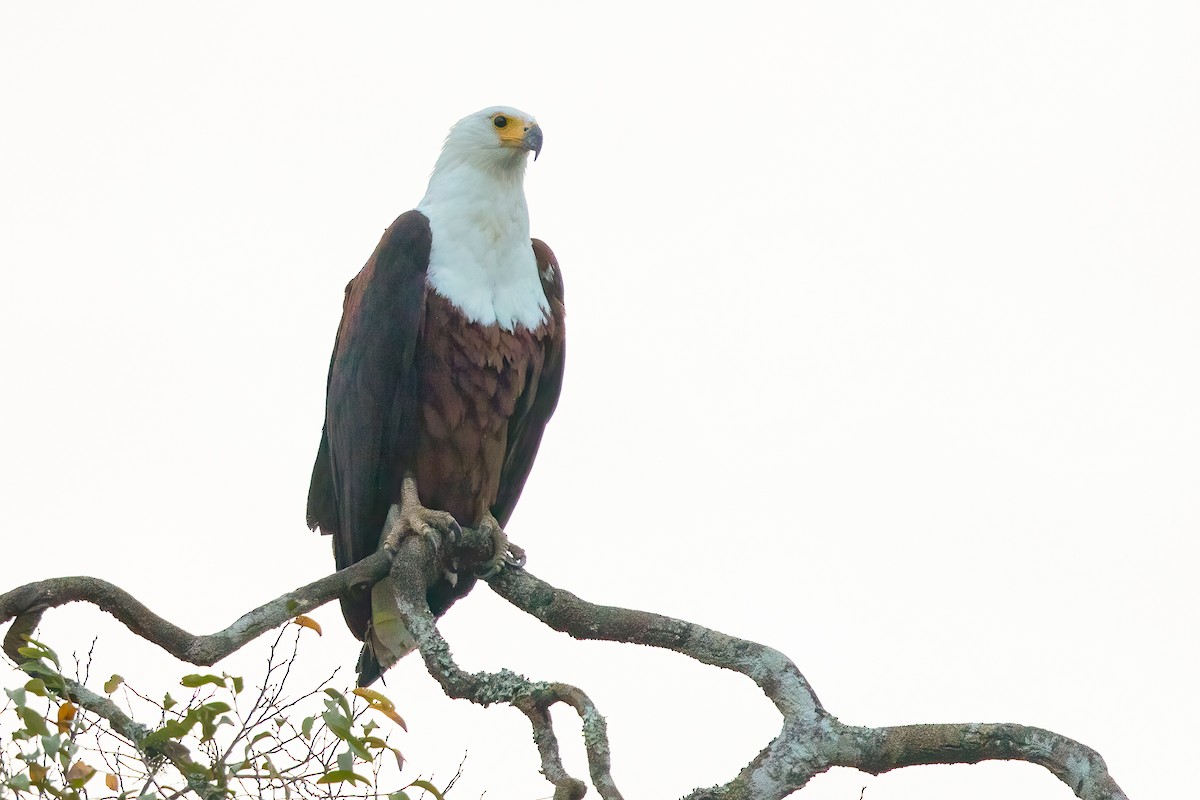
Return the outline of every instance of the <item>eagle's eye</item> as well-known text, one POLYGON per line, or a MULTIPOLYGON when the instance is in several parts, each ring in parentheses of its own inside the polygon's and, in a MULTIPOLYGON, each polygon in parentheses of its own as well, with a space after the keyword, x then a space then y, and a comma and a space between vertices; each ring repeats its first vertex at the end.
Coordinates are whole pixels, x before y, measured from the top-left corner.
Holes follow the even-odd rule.
POLYGON ((496 115, 493 119, 493 123, 496 128, 504 128, 508 123, 508 119, 503 115, 496 115))

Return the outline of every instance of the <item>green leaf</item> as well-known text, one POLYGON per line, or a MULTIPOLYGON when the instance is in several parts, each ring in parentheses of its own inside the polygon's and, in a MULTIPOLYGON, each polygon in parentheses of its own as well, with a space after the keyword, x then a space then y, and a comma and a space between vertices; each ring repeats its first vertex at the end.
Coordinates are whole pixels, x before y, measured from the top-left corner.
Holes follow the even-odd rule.
POLYGON ((189 710, 183 720, 190 725, 194 725, 198 721, 201 725, 201 741, 208 741, 212 739, 218 726, 224 724, 234 724, 227 718, 217 719, 217 715, 230 710, 230 706, 226 703, 219 701, 213 701, 189 710))
POLYGON ((77 747, 68 739, 60 748, 57 757, 59 765, 64 772, 68 770, 77 751, 77 747))
POLYGON ((143 741, 143 747, 151 749, 161 745, 168 740, 178 740, 187 734, 199 720, 193 713, 189 712, 182 720, 170 720, 164 724, 162 728, 152 732, 143 741))
POLYGON ((114 673, 106 683, 105 681, 103 688, 106 694, 112 694, 124 681, 123 677, 114 673))
POLYGON ((7 696, 11 699, 18 708, 26 706, 26 693, 24 689, 17 689, 9 690, 5 690, 7 696))
POLYGON ((163 704, 162 703, 164 710, 169 710, 177 705, 177 701, 167 692, 164 696, 163 704))
POLYGON ((325 693, 339 704, 347 718, 351 718, 353 714, 350 703, 344 695, 336 690, 331 688, 326 688, 325 693))
POLYGON ((418 779, 412 782, 409 786, 421 788, 430 793, 438 800, 445 800, 445 799, 441 792, 432 784, 427 781, 418 779))
POLYGON ((360 782, 370 785, 370 780, 349 770, 342 770, 338 769, 327 773, 317 780, 317 784, 324 784, 337 783, 349 781, 352 785, 360 782))
POLYGON ((242 677, 236 676, 227 676, 232 681, 234 693, 239 694, 243 691, 244 685, 244 681, 242 677))
POLYGON ((55 666, 61 669, 61 664, 55 652, 45 644, 26 635, 22 637, 28 642, 29 647, 22 648, 18 648, 18 652, 28 657, 36 659, 45 658, 52 662, 55 666))
MULTIPOLYGON (((272 777, 278 779, 282 777, 280 772, 279 772, 268 755, 268 756, 264 756, 264 760, 262 765, 262 769, 267 770, 272 777)), ((288 796, 286 792, 286 786, 285 789, 285 797, 288 796)))
POLYGON ((312 728, 316 718, 312 716, 307 716, 302 722, 301 729, 301 733, 304 739, 307 740, 311 739, 312 728))
POLYGON ((191 688, 198 688, 202 686, 210 684, 225 688, 225 680, 223 677, 211 674, 204 675, 196 674, 184 675, 180 682, 184 687, 191 688))
POLYGON ((346 741, 347 745, 360 760, 368 763, 372 761, 372 756, 360 740, 352 738, 346 741))
POLYGON ((345 740, 352 737, 350 729, 350 721, 335 710, 328 710, 321 715, 328 729, 340 739, 345 740))
POLYGON ((16 709, 17 714, 21 719, 27 729, 33 733, 42 736, 49 736, 50 732, 42 715, 34 709, 27 706, 21 706, 16 709))
POLYGON ((402 791, 399 791, 388 794, 388 800, 410 800, 409 795, 402 791))
POLYGON ((28 775, 24 774, 16 774, 4 784, 18 792, 27 791, 30 787, 30 780, 28 775))
POLYGON ((62 744, 62 734, 55 734, 51 736, 41 736, 41 742, 43 751, 47 757, 53 758, 57 755, 62 744))
POLYGON ((214 733, 216 728, 225 725, 236 727, 235 722, 227 715, 223 715, 216 721, 216 725, 214 727, 214 733))
POLYGON ((352 753, 362 760, 368 762, 372 760, 361 740, 354 736, 351 731, 347 721, 345 725, 341 724, 342 720, 336 716, 336 712, 325 712, 324 717, 328 729, 345 742, 352 753))
POLYGON ((263 731, 256 735, 248 742, 247 747, 248 748, 264 738, 269 738, 275 735, 268 731, 263 731))
POLYGON ((24 689, 30 693, 42 697, 47 697, 48 694, 45 682, 40 678, 33 678, 25 684, 24 689))
POLYGON ((41 676, 49 689, 59 690, 63 688, 62 677, 56 671, 39 660, 33 660, 24 662, 19 665, 21 670, 28 674, 35 676, 41 676))

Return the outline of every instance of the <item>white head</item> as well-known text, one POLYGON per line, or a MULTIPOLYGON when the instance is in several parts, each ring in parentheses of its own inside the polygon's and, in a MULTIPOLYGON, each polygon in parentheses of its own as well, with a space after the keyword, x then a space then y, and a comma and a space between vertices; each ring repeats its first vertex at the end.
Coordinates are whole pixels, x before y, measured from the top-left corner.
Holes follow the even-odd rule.
POLYGON ((533 150, 535 161, 542 146, 542 131, 533 116, 513 108, 496 106, 481 110, 462 119, 451 128, 434 169, 435 174, 463 166, 521 176, 527 163, 527 153, 533 150))

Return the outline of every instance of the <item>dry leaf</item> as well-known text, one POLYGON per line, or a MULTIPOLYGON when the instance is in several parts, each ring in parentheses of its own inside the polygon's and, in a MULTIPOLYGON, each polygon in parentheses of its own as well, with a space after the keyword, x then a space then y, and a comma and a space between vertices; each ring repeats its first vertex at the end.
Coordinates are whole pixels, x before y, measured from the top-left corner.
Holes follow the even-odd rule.
POLYGON ((379 711, 399 725, 403 729, 407 731, 406 723, 396 710, 392 701, 380 693, 371 689, 360 687, 353 690, 354 694, 366 700, 372 709, 379 711))
POLYGON ((67 702, 59 707, 57 714, 57 728, 60 733, 69 733, 71 726, 71 722, 76 716, 78 709, 73 703, 67 702))
POLYGON ((292 622, 302 627, 314 630, 319 636, 323 635, 321 627, 316 621, 305 615, 299 615, 292 620, 292 622))
POLYGON ((94 768, 79 760, 69 768, 64 777, 69 782, 87 778, 95 772, 94 768))

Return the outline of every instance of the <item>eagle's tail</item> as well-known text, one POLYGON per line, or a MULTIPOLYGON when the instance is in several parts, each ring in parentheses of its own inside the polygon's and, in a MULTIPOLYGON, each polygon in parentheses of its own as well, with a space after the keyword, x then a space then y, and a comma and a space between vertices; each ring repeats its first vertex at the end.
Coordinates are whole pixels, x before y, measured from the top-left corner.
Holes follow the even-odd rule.
POLYGON ((375 657, 369 644, 364 644, 360 653, 356 668, 358 673, 357 686, 362 687, 369 686, 382 676, 384 669, 375 657))

